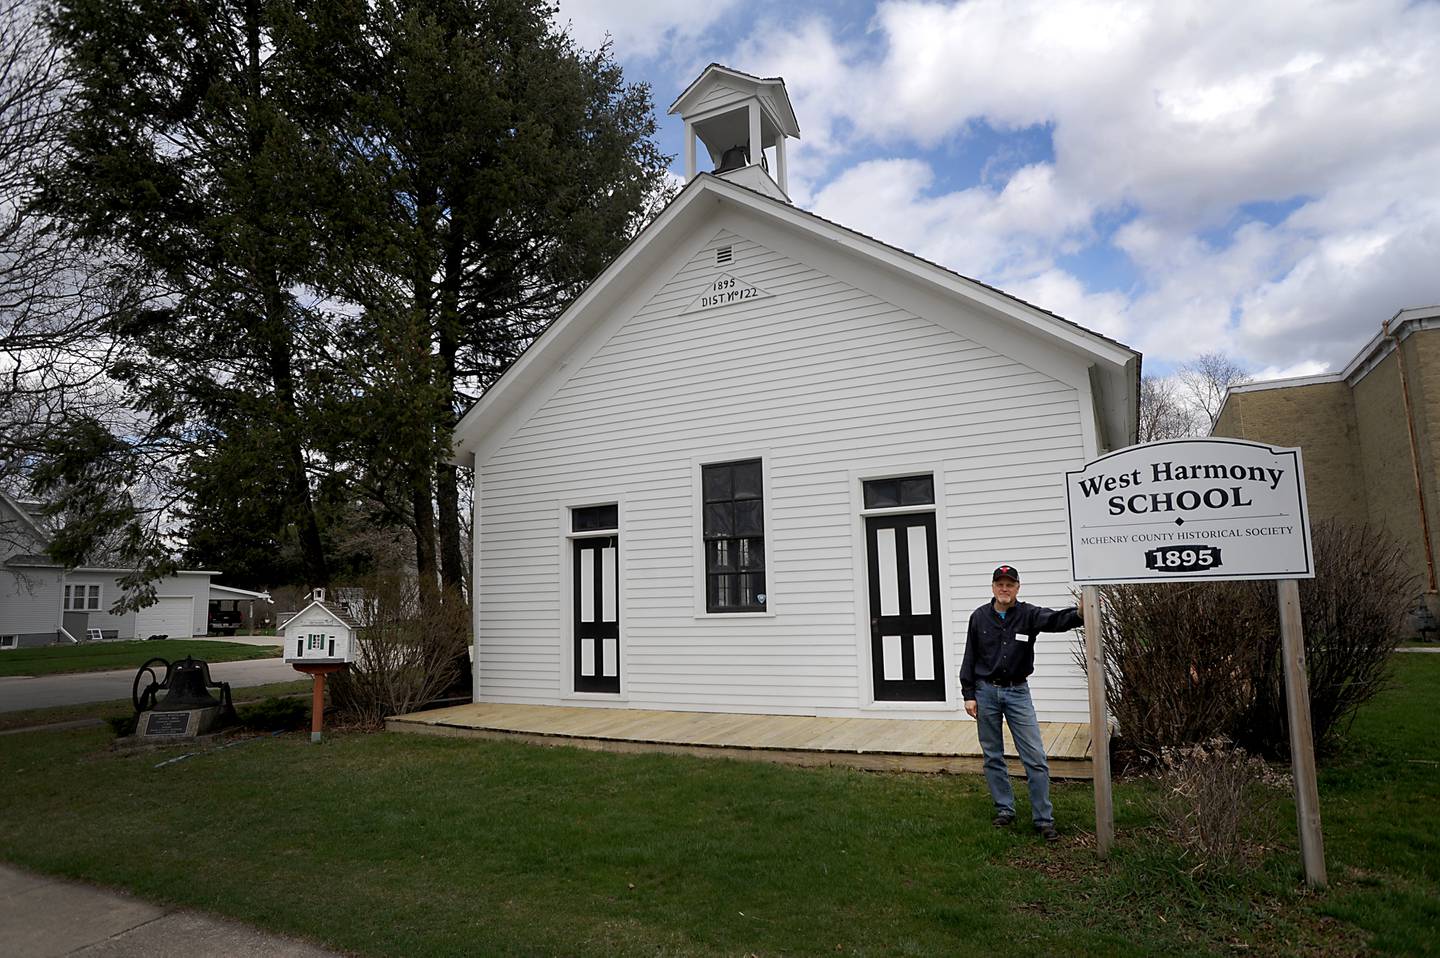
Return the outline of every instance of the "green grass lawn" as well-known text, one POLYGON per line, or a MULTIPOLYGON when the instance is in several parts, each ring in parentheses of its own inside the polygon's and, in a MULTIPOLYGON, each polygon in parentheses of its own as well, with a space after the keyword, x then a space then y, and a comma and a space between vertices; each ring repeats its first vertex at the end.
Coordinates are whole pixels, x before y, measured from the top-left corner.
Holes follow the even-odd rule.
POLYGON ((0 676, 30 676, 126 669, 136 670, 151 657, 162 657, 173 662, 192 656, 212 663, 274 657, 281 655, 279 646, 257 646, 213 640, 191 640, 167 639, 154 641, 136 640, 16 649, 0 653, 0 676))
POLYGON ((1140 780, 1116 785, 1118 846, 1109 862, 1097 862, 1085 831, 1093 822, 1089 783, 1057 784, 1054 797, 1065 841, 1048 849, 1026 829, 996 832, 980 777, 893 775, 385 734, 330 734, 324 746, 310 746, 304 733, 263 738, 159 768, 160 754, 112 754, 102 728, 0 737, 0 781, 6 782, 6 814, 0 817, 0 857, 25 868, 123 887, 149 899, 200 908, 365 955, 954 955, 966 953, 1137 955, 1435 953, 1440 922, 1440 764, 1440 740, 1425 721, 1440 693, 1440 657, 1397 655, 1397 683, 1355 723, 1352 748, 1325 768, 1320 787, 1332 888, 1319 895, 1303 889, 1289 802, 1275 810, 1277 843, 1258 869, 1244 873, 1193 876, 1160 837, 1148 808, 1153 786, 1140 780))

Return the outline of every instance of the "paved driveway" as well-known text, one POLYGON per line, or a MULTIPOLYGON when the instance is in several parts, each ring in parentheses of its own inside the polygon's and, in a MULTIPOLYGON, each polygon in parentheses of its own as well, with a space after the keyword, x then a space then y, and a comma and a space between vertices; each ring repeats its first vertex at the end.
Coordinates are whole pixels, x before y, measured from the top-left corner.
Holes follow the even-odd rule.
MULTIPOLYGON (((0 712, 124 699, 130 698, 136 671, 132 669, 113 671, 34 677, 0 677, 0 712)), ((229 682, 233 689, 306 678, 279 658, 209 664, 212 680, 229 682)))

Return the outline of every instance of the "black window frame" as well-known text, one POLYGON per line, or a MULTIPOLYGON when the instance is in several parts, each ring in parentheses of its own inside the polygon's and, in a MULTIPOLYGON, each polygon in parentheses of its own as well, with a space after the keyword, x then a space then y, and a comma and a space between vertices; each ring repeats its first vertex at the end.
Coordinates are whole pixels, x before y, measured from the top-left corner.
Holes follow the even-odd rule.
POLYGON ((768 595, 765 553, 764 479, 763 460, 759 457, 701 465, 702 544, 704 569, 705 609, 710 614, 752 614, 768 612, 768 595))
POLYGON ((570 518, 571 534, 578 535, 583 534, 587 535, 618 530, 618 502, 594 505, 571 507, 570 518))
POLYGON ((933 473, 918 473, 862 480, 862 495, 863 507, 866 511, 903 508, 915 508, 935 505, 935 486, 933 473))

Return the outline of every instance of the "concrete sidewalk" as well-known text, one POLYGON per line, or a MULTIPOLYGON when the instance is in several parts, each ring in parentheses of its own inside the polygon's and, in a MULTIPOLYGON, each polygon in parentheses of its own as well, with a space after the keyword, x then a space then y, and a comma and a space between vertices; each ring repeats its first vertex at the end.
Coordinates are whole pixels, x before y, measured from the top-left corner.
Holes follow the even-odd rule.
POLYGON ((124 894, 29 873, 0 864, 0 954, 20 958, 55 958, 72 955, 87 958, 337 958, 339 954, 237 923, 189 911, 152 905, 124 894))

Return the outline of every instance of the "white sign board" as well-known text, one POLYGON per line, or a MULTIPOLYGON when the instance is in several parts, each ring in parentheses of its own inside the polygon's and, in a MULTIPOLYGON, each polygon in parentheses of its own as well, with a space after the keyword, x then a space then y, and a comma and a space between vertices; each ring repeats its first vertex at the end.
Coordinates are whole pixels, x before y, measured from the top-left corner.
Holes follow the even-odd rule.
POLYGON ((1163 441, 1134 446, 1097 458, 1079 471, 1065 473, 1073 578, 1078 583, 1115 583, 1184 580, 1200 581, 1311 578, 1314 574, 1300 450, 1229 439, 1210 438, 1163 441))

